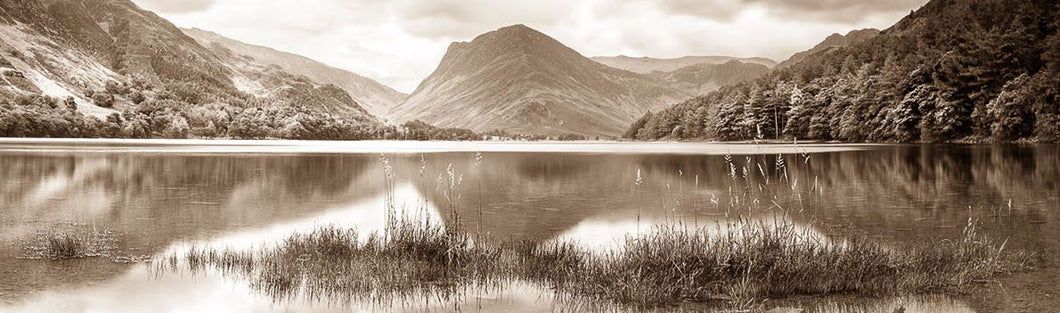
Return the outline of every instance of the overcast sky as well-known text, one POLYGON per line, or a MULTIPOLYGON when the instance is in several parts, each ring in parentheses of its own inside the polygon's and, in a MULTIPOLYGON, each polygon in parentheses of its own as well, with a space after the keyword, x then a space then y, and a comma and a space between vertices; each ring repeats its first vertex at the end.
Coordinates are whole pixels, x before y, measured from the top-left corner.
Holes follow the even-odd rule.
POLYGON ((694 55, 762 56, 780 61, 799 51, 807 49, 830 34, 868 27, 886 28, 928 0, 545 0, 523 1, 467 0, 132 0, 141 6, 157 13, 181 27, 195 27, 216 32, 238 40, 300 54, 375 79, 400 91, 410 92, 435 69, 450 42, 471 40, 478 34, 512 24, 524 24, 546 33, 587 56, 627 55, 666 58, 694 55))

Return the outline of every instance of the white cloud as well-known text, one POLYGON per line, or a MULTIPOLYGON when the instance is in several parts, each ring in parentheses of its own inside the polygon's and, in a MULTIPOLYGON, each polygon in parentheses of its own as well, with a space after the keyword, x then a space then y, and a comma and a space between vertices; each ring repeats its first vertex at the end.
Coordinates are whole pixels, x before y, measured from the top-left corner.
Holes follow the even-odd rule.
POLYGON ((552 36, 587 56, 624 54, 633 56, 674 57, 693 55, 761 56, 781 60, 798 51, 805 50, 832 33, 867 27, 885 28, 928 0, 899 0, 884 6, 873 0, 826 0, 836 3, 834 11, 802 0, 543 0, 531 1, 458 0, 206 0, 133 0, 146 8, 158 10, 162 16, 183 27, 196 27, 217 32, 238 40, 296 53, 373 78, 404 92, 410 92, 435 69, 450 42, 470 40, 478 34, 512 24, 525 24, 552 36))

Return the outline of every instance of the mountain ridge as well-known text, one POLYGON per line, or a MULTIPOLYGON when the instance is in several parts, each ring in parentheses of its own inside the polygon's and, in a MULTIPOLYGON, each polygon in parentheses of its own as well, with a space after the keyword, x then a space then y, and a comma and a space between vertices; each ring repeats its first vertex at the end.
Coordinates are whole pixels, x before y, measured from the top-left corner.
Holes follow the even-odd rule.
POLYGON ((676 88, 695 95, 703 95, 717 90, 723 87, 755 79, 765 75, 770 72, 770 68, 756 63, 746 63, 736 60, 731 60, 722 64, 700 63, 691 65, 667 72, 651 72, 648 76, 667 83, 676 88))
POLYGON ((776 66, 777 69, 782 69, 790 66, 814 54, 825 52, 831 49, 846 46, 870 39, 880 34, 880 30, 872 28, 864 28, 850 31, 845 35, 838 33, 831 34, 822 41, 810 49, 796 53, 776 66))
POLYGON ((251 138, 354 139, 376 136, 384 126, 365 110, 345 91, 332 84, 314 82, 306 77, 285 72, 277 67, 262 66, 224 50, 205 47, 168 21, 125 0, 11 0, 0 2, 0 69, 0 134, 19 137, 72 137, 183 138, 190 136, 251 138))
POLYGON ((421 120, 443 127, 463 127, 478 131, 502 130, 532 134, 556 135, 569 133, 591 136, 614 136, 621 133, 623 126, 639 114, 674 100, 686 98, 686 94, 641 75, 596 63, 551 37, 518 23, 482 34, 470 41, 452 43, 436 70, 418 86, 405 102, 390 113, 402 120, 421 120))
POLYGON ((706 56, 687 56, 676 58, 665 59, 645 57, 631 57, 623 55, 610 57, 604 56, 591 57, 592 60, 611 67, 622 69, 641 74, 649 74, 653 72, 670 72, 682 68, 698 64, 707 64, 720 65, 735 60, 744 63, 755 64, 759 64, 771 69, 777 65, 776 61, 767 58, 757 57, 706 56))
POLYGON ((369 113, 376 116, 385 118, 386 112, 391 108, 403 102, 407 95, 369 78, 357 74, 350 71, 331 66, 304 56, 289 52, 278 50, 270 47, 246 43, 206 30, 195 28, 182 28, 181 30, 204 46, 219 45, 232 51, 239 55, 251 57, 254 62, 270 65, 275 65, 285 71, 293 74, 305 76, 319 83, 333 84, 344 90, 369 113))

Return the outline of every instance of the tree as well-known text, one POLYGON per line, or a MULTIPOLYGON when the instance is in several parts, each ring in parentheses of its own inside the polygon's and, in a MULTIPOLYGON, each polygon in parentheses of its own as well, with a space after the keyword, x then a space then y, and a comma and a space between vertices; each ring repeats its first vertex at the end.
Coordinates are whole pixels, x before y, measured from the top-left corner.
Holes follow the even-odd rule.
POLYGON ((168 124, 163 132, 163 136, 167 138, 173 138, 178 139, 187 138, 189 126, 185 118, 180 116, 174 116, 168 124))
MULTIPOLYGON (((632 139, 638 139, 637 134, 642 129, 643 129, 647 122, 653 117, 653 113, 649 109, 641 118, 637 119, 623 135, 622 137, 632 139)), ((640 139, 644 138, 639 138, 640 139)))
POLYGON ((91 97, 95 105, 102 107, 109 108, 113 107, 114 103, 114 97, 112 94, 105 92, 95 92, 91 97))
POLYGON ((719 106, 717 117, 714 123, 714 131, 719 140, 729 140, 745 138, 746 134, 743 124, 744 114, 743 94, 738 94, 729 95, 725 101, 719 106))
POLYGON ((64 101, 64 104, 66 108, 70 111, 74 111, 76 112, 78 110, 76 101, 75 100, 72 96, 68 96, 64 101))
POLYGON ((1001 93, 986 106, 986 116, 989 122, 990 133, 994 139, 1004 141, 1016 140, 1033 134, 1035 117, 1032 111, 1034 103, 1033 95, 1027 93, 1031 91, 1028 85, 1030 78, 1027 74, 1023 74, 1005 85, 1001 93))
POLYGON ((809 117, 805 108, 804 108, 806 96, 802 90, 796 85, 791 89, 791 93, 787 100, 788 105, 788 109, 784 114, 786 121, 784 125, 783 133, 787 136, 794 138, 805 138, 808 131, 809 121, 809 117))
POLYGON ((129 97, 130 102, 131 101, 135 104, 140 104, 146 100, 146 98, 141 91, 137 90, 130 92, 129 97))

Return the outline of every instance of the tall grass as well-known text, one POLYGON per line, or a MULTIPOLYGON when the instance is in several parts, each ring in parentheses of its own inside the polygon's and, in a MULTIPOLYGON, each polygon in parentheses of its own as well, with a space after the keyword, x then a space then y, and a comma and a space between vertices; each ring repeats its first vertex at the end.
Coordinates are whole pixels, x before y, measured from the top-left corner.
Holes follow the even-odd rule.
POLYGON ((958 291, 963 288, 997 275, 1027 269, 1036 264, 1036 258, 1029 253, 1005 251, 1004 247, 976 234, 974 224, 970 224, 961 238, 910 246, 894 246, 874 239, 858 238, 837 242, 818 239, 788 223, 760 222, 721 232, 701 227, 659 226, 637 238, 629 238, 622 248, 603 254, 587 253, 568 243, 556 243, 535 247, 527 253, 524 279, 545 284, 561 292, 590 301, 608 301, 637 308, 649 308, 682 302, 723 302, 728 305, 742 307, 756 300, 801 295, 853 294, 876 296, 958 291))
POLYGON ((197 271, 212 267, 225 273, 249 280, 253 288, 278 300, 288 300, 300 295, 310 299, 345 302, 352 301, 386 304, 407 299, 432 298, 447 301, 457 298, 469 287, 486 287, 498 284, 498 266, 507 263, 500 261, 503 251, 488 245, 476 244, 469 235, 446 231, 444 226, 427 222, 415 222, 408 220, 396 220, 389 228, 386 236, 374 234, 361 237, 355 230, 332 227, 319 228, 309 233, 293 234, 274 249, 259 251, 216 250, 193 248, 180 255, 172 255, 158 263, 158 269, 167 270, 187 269, 197 271))
MULTIPOLYGON (((561 302, 584 307, 651 309, 683 302, 711 303, 724 307, 746 308, 763 299, 805 295, 849 294, 870 296, 899 295, 960 291, 995 276, 1031 268, 1039 263, 1034 254, 1007 250, 1005 242, 996 242, 978 233, 976 220, 971 218, 960 237, 908 245, 890 243, 862 235, 831 239, 791 222, 787 215, 802 211, 802 189, 820 193, 817 184, 799 188, 797 178, 786 169, 793 164, 779 158, 770 167, 749 157, 741 167, 731 156, 726 158, 732 182, 725 201, 713 195, 710 202, 728 218, 725 224, 686 224, 676 217, 671 222, 631 234, 617 250, 593 251, 572 242, 499 241, 461 228, 458 210, 462 177, 451 164, 436 180, 449 216, 448 225, 398 215, 390 202, 384 231, 362 236, 354 229, 326 227, 304 234, 293 234, 276 247, 257 251, 235 251, 194 248, 158 261, 158 269, 201 271, 210 268, 248 280, 253 288, 281 302, 301 296, 312 300, 368 302, 386 306, 405 301, 460 302, 472 290, 502 288, 511 281, 527 282, 553 292, 561 302), (789 186, 792 193, 782 194, 774 191, 789 186), (770 212, 774 219, 752 219, 770 212)), ((383 156, 387 199, 392 202, 393 170, 383 156)), ((675 212, 687 202, 674 197, 665 204, 675 212)), ((645 180, 638 168, 633 189, 634 193, 645 180)))
POLYGON ((248 280, 253 288, 277 300, 291 300, 300 295, 312 300, 372 302, 382 305, 415 300, 459 301, 472 288, 503 288, 506 282, 517 280, 530 282, 580 303, 601 303, 639 309, 648 309, 683 302, 715 303, 727 307, 743 307, 757 300, 802 295, 852 294, 871 296, 897 295, 959 291, 997 275, 1028 269, 1036 264, 1033 254, 1006 251, 1003 244, 996 244, 976 234, 972 225, 962 238, 901 247, 866 238, 835 242, 813 239, 792 225, 758 223, 721 233, 704 228, 657 227, 625 242, 623 248, 601 254, 593 253, 567 241, 538 244, 527 242, 476 243, 470 235, 451 232, 437 224, 402 221, 395 223, 388 239, 371 234, 363 241, 355 230, 327 227, 305 234, 293 234, 275 249, 249 252, 191 249, 181 258, 170 256, 167 269, 203 270, 209 266, 248 280))

